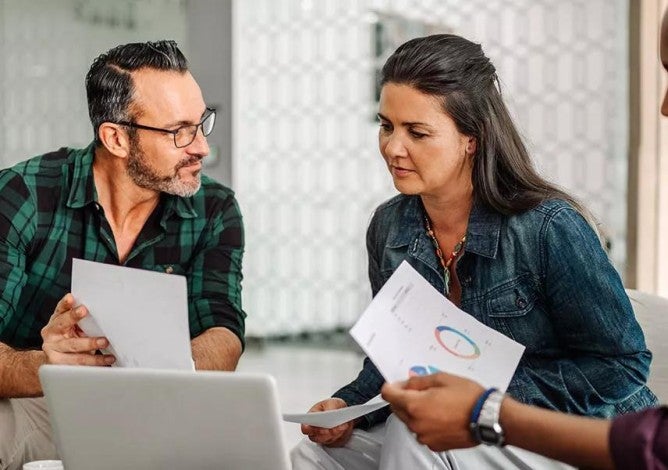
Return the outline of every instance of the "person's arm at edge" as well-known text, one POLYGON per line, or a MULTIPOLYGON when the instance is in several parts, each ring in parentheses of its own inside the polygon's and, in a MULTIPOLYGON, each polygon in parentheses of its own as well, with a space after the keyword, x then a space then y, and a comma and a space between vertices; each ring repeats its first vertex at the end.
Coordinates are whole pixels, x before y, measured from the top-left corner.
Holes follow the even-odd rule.
MULTIPOLYGON (((444 373, 413 377, 402 383, 383 385, 382 396, 390 403, 392 410, 416 436, 417 440, 436 452, 478 446, 470 427, 471 416, 476 403, 484 390, 479 384, 468 379, 444 373)), ((504 432, 505 444, 518 447, 580 467, 604 469, 614 468, 609 443, 611 421, 601 419, 569 415, 520 403, 506 395, 502 401, 499 422, 504 432)))
POLYGON ((204 200, 206 206, 202 207, 209 222, 207 231, 203 236, 205 242, 193 258, 189 271, 186 275, 188 281, 191 342, 191 352, 196 370, 212 370, 235 371, 244 347, 244 325, 245 315, 241 306, 241 298, 242 260, 244 248, 244 234, 241 213, 232 191, 214 184, 207 192, 211 192, 204 200))
POLYGON ((38 376, 38 370, 40 366, 46 362, 46 357, 43 351, 39 350, 17 350, 3 343, 0 343, 0 398, 7 398, 36 397, 43 394, 40 382, 38 376))
MULTIPOLYGON (((1 280, 0 285, 0 292, 2 296, 0 320, 0 327, 6 323, 9 308, 15 308, 8 304, 8 297, 7 292, 15 292, 23 287, 21 282, 9 281, 23 278, 22 266, 25 262, 25 245, 34 233, 34 224, 28 223, 15 225, 16 214, 19 210, 10 195, 18 199, 23 198, 30 201, 30 193, 22 178, 16 173, 10 170, 3 170, 0 174, 0 223, 3 235, 0 241, 0 255, 3 259, 0 263, 1 280)), ((37 372, 40 365, 47 361, 45 355, 42 350, 18 350, 0 341, 0 397, 5 398, 42 396, 42 391, 37 372)), ((27 213, 35 211, 34 205, 23 204, 27 213)))
POLYGON ((207 330, 195 338, 191 340, 192 355, 197 370, 212 370, 235 371, 242 352, 242 345, 240 340, 233 332, 226 328, 222 327, 215 327, 207 330))
POLYGON ((504 431, 507 445, 513 445, 578 467, 608 469, 614 468, 609 446, 610 420, 591 418, 569 415, 519 403, 507 396, 503 401, 500 414, 500 423, 504 431))

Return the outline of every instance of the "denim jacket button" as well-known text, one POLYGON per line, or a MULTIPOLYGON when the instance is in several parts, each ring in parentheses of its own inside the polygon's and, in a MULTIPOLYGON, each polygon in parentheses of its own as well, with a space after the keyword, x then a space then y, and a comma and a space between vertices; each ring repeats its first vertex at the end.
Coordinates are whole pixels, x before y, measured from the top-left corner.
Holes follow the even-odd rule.
POLYGON ((521 309, 525 308, 527 304, 527 302, 524 298, 520 297, 516 299, 516 306, 521 309))

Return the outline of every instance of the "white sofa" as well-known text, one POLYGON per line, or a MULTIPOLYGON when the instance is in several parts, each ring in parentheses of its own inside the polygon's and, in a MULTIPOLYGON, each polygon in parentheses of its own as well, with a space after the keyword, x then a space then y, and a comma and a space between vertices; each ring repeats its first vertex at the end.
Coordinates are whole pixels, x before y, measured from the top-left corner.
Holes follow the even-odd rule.
POLYGON ((668 298, 650 294, 630 289, 626 290, 631 302, 637 319, 643 330, 648 347, 653 352, 653 357, 648 384, 662 403, 668 403, 668 298))

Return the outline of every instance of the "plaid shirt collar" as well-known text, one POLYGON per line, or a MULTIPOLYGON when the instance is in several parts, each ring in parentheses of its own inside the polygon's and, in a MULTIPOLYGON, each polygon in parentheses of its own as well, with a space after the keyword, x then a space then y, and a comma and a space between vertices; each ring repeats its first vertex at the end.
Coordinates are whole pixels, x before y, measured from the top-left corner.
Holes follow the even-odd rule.
MULTIPOLYGON (((96 202, 98 198, 94 182, 93 169, 92 165, 95 157, 95 144, 93 141, 88 147, 71 151, 68 166, 64 172, 63 188, 69 187, 69 196, 66 205, 70 208, 77 209, 96 202)), ((160 204, 164 204, 163 221, 167 220, 174 212, 183 219, 189 219, 197 217, 197 213, 194 207, 192 199, 163 193, 160 204)))

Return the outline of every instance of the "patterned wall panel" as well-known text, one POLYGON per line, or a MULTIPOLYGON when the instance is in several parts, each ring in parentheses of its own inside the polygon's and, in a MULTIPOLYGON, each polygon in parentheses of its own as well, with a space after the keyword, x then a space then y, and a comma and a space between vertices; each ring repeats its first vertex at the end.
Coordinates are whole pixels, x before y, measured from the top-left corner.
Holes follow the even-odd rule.
POLYGON ((373 34, 380 17, 398 17, 431 30, 453 31, 481 43, 498 68, 506 98, 541 172, 585 201, 598 217, 612 242, 612 258, 620 269, 625 257, 627 110, 626 56, 628 0, 242 0, 235 2, 234 183, 244 212, 247 234, 244 300, 249 313, 248 332, 253 335, 271 335, 328 329, 351 324, 369 301, 364 234, 373 207, 395 192, 377 151, 373 78, 376 54, 373 34))

